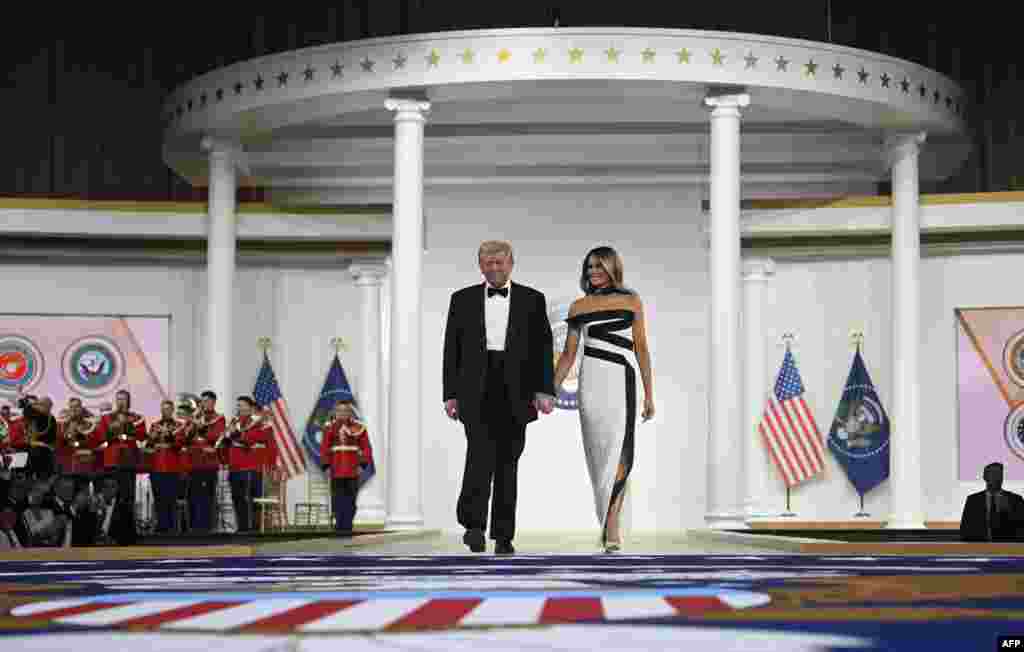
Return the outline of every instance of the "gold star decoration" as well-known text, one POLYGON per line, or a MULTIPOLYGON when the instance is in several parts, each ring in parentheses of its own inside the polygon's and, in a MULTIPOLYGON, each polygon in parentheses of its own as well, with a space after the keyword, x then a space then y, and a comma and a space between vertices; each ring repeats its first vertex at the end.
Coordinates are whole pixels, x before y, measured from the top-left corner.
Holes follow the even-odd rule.
POLYGON ((846 69, 837 62, 833 68, 834 78, 838 79, 842 79, 843 75, 846 69))
POLYGON ((508 61, 511 57, 511 53, 509 50, 502 48, 504 49, 500 50, 497 56, 500 63, 504 63, 508 61))
POLYGON ((429 67, 435 67, 439 64, 440 58, 439 52, 434 48, 426 58, 426 61, 429 67))
POLYGON ((751 69, 756 67, 758 59, 751 51, 745 58, 746 66, 747 69, 751 69))
POLYGON ((816 70, 819 65, 812 60, 805 64, 805 73, 808 77, 812 77, 816 75, 816 70))
POLYGON ((544 62, 547 53, 546 49, 541 48, 536 50, 533 54, 534 59, 535 63, 539 64, 544 62))
POLYGON ((467 48, 461 55, 462 60, 464 64, 469 64, 473 62, 474 54, 472 50, 467 48))
POLYGON ((790 61, 781 56, 777 58, 775 62, 777 66, 777 71, 786 71, 787 67, 790 61))
POLYGON ((579 48, 574 48, 569 51, 570 63, 576 64, 582 62, 584 51, 579 48))
POLYGON ((712 60, 714 65, 723 65, 725 56, 724 55, 719 48, 715 48, 711 53, 712 60))
POLYGON ((368 57, 364 57, 363 61, 359 62, 364 72, 372 72, 375 64, 375 61, 370 60, 368 57))
POLYGON ((619 51, 612 47, 605 51, 607 58, 609 63, 618 63, 619 51))
POLYGON ((393 61, 394 68, 395 70, 404 69, 407 59, 404 54, 399 53, 393 61))
POLYGON ((691 54, 688 49, 682 47, 677 53, 678 63, 689 63, 691 54))
POLYGON ((653 49, 647 48, 642 53, 643 63, 654 63, 656 53, 653 49))

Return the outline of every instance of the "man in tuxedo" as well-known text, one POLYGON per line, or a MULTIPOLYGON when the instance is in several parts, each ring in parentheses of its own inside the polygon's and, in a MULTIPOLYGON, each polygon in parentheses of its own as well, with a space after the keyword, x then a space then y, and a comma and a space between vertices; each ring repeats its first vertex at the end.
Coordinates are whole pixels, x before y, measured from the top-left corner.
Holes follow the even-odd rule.
POLYGON ((512 247, 506 242, 486 241, 478 249, 478 260, 485 282, 456 291, 451 298, 444 343, 443 398, 448 418, 462 421, 468 443, 462 487, 457 506, 457 520, 467 530, 462 540, 474 552, 484 552, 488 502, 491 506, 490 533, 497 554, 513 554, 517 489, 517 466, 525 444, 526 424, 536 420, 538 411, 548 414, 553 410, 553 339, 544 295, 536 289, 510 281, 514 261, 512 247), (491 502, 491 482, 495 488, 491 502))
POLYGON ((961 540, 976 542, 982 541, 1003 542, 1021 541, 1024 531, 1024 499, 1020 494, 1002 490, 1004 466, 1000 463, 991 463, 984 468, 983 477, 986 483, 986 490, 969 495, 966 500, 960 527, 961 540))

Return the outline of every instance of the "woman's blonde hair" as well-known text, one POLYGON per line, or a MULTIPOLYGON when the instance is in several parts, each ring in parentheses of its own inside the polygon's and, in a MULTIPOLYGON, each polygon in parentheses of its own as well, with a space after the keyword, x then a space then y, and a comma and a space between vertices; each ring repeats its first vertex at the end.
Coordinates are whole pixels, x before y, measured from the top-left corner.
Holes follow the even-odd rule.
POLYGON ((600 246, 589 251, 583 260, 580 281, 580 287, 585 294, 593 294, 595 290, 591 285, 588 270, 588 264, 592 258, 596 264, 602 268, 608 276, 612 287, 623 292, 632 294, 632 291, 624 287, 623 283, 624 273, 624 266, 620 255, 612 248, 608 246, 600 246))

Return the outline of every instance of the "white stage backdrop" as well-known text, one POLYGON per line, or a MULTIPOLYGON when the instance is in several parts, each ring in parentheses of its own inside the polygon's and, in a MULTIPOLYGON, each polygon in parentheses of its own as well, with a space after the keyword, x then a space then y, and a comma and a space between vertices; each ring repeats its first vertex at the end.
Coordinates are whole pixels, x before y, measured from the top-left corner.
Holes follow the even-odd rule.
POLYGON ((117 390, 125 389, 131 392, 133 408, 147 415, 159 414, 159 402, 167 397, 170 317, 99 316, 46 314, 0 315, 0 391, 7 400, 14 402, 18 386, 24 386, 26 393, 53 398, 55 413, 63 408, 71 397, 81 398, 85 406, 96 413, 103 403, 114 404, 117 390))

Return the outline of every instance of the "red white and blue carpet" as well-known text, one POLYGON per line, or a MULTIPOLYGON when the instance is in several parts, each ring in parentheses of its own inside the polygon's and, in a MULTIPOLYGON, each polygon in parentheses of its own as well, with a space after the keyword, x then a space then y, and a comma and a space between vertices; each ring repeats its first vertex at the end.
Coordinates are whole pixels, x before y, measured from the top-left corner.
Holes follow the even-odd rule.
POLYGON ((737 650, 998 650, 1001 636, 1024 635, 1024 559, 969 557, 905 557, 592 555, 446 556, 295 555, 205 559, 171 559, 136 561, 0 561, 0 644, 6 650, 178 650, 243 649, 247 651, 339 649, 354 650, 608 650, 692 649, 737 650))

